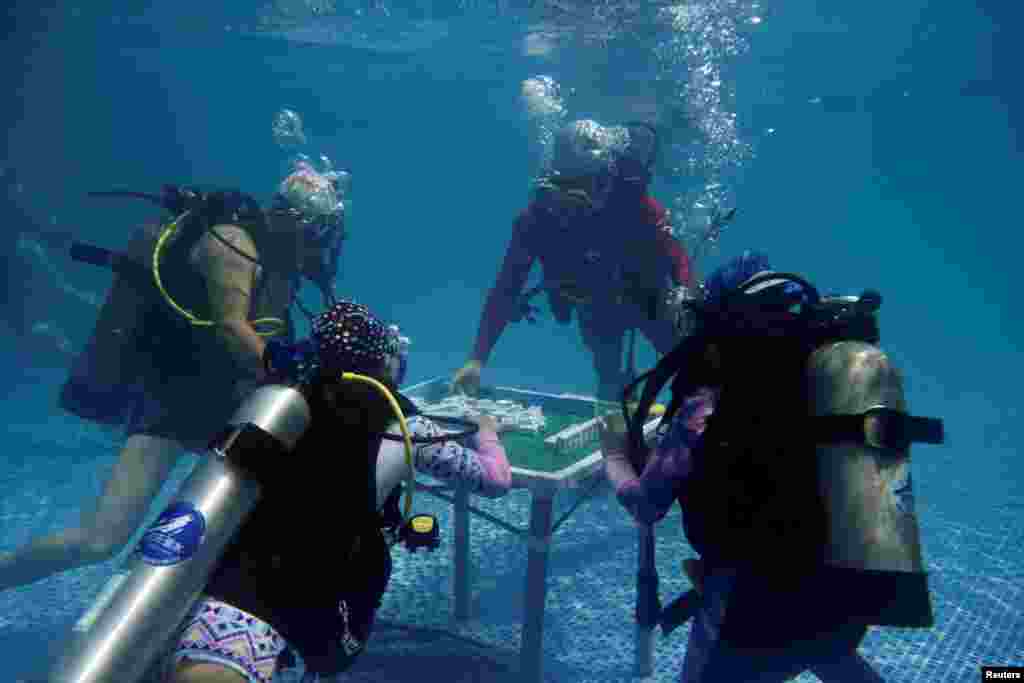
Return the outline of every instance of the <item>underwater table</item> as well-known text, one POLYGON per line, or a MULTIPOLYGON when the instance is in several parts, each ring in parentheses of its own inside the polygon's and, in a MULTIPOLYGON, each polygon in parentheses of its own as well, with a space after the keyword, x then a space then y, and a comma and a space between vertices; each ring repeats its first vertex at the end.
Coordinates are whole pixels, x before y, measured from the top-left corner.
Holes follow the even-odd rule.
MULTIPOLYGON (((470 618, 471 589, 469 580, 470 514, 524 538, 528 549, 524 599, 524 615, 520 651, 520 680, 531 683, 542 681, 542 649, 548 560, 555 532, 605 479, 596 417, 597 399, 567 394, 557 395, 507 387, 481 388, 479 401, 469 401, 474 407, 517 424, 518 429, 503 432, 501 438, 512 466, 512 488, 528 489, 531 500, 528 528, 520 528, 472 506, 466 489, 457 485, 450 497, 440 491, 453 489, 446 485, 428 485, 418 481, 416 489, 450 502, 454 512, 453 601, 456 621, 470 618), (558 520, 553 519, 554 499, 561 490, 580 488, 586 490, 558 520), (543 424, 538 419, 542 412, 543 424)), ((415 402, 426 414, 458 416, 460 399, 451 398, 448 378, 437 378, 403 388, 402 393, 415 402)), ((645 426, 645 434, 651 435, 659 420, 653 418, 645 426)), ((638 652, 646 647, 637 637, 638 652)))

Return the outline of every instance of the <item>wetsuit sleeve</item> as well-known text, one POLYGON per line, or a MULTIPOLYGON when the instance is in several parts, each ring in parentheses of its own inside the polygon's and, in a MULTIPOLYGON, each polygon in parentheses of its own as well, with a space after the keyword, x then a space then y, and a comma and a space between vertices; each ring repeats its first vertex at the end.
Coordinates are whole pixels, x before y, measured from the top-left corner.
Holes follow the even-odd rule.
POLYGON ((507 248, 502 266, 494 286, 489 292, 484 306, 472 355, 473 359, 485 365, 491 352, 514 313, 536 256, 533 252, 529 237, 534 218, 528 209, 521 214, 515 222, 511 240, 507 248))
MULTIPOLYGON (((511 468, 504 449, 495 432, 481 429, 473 438, 473 449, 454 440, 427 444, 414 444, 414 463, 416 470, 446 482, 460 482, 468 486, 470 492, 489 498, 497 498, 507 494, 511 484, 511 468)), ((437 424, 423 416, 413 416, 407 423, 412 436, 429 437, 441 436, 443 432, 437 424)), ((390 442, 403 447, 399 442, 390 442)))
POLYGON ((691 453, 704 429, 714 406, 714 393, 709 389, 702 389, 686 400, 655 449, 642 474, 631 478, 622 475, 621 463, 609 463, 607 467, 619 501, 640 523, 649 524, 659 521, 665 516, 676 498, 678 489, 692 471, 691 453))

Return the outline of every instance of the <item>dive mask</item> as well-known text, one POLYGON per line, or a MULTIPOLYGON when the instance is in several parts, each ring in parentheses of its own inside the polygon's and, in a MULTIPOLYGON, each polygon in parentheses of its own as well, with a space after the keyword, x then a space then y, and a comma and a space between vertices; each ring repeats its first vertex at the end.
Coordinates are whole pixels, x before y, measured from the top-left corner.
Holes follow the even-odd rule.
POLYGON ((535 188, 535 201, 540 205, 555 212, 569 212, 573 213, 598 211, 606 205, 613 186, 613 176, 609 173, 601 173, 596 175, 568 176, 555 173, 541 178, 535 188))

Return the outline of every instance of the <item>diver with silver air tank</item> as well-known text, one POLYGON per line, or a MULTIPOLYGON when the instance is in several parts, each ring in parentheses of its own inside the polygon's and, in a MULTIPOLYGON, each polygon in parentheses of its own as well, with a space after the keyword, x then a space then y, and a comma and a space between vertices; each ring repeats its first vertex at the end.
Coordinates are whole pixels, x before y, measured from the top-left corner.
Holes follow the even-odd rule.
POLYGON ((133 681, 142 677, 200 593, 223 550, 261 497, 260 478, 284 461, 308 426, 311 418, 309 406, 298 389, 277 385, 260 388, 237 412, 225 433, 211 444, 207 456, 183 485, 181 491, 144 535, 136 552, 113 578, 87 613, 75 624, 72 644, 47 679, 53 683, 99 683, 116 680, 133 681))
POLYGON ((687 332, 682 342, 624 393, 643 385, 637 409, 623 401, 622 416, 607 419, 601 434, 606 470, 621 504, 643 525, 655 524, 679 501, 685 536, 700 558, 683 561, 694 588, 662 609, 651 546, 638 576, 637 626, 669 632, 694 617, 681 678, 686 683, 709 683, 728 680, 783 682, 808 669, 820 679, 837 683, 879 683, 882 679, 856 650, 870 627, 930 628, 934 621, 909 473, 910 445, 944 443, 942 420, 909 415, 899 372, 878 346, 880 294, 869 290, 858 296, 824 296, 800 276, 774 271, 762 254, 747 252, 711 275, 698 297, 679 300, 677 327, 687 332), (673 395, 652 449, 644 441, 640 416, 669 383, 673 395))
POLYGON ((386 327, 363 306, 342 300, 314 319, 312 338, 297 344, 269 343, 264 362, 278 383, 262 386, 243 403, 169 506, 144 535, 135 553, 76 625, 71 644, 51 672, 48 683, 132 683, 153 672, 173 683, 220 681, 228 670, 248 681, 269 681, 276 671, 301 657, 310 682, 345 671, 363 650, 391 572, 390 545, 401 540, 409 549, 437 547, 439 530, 432 516, 411 516, 415 470, 462 483, 479 496, 498 497, 510 490, 511 470, 492 418, 482 417, 473 422, 420 415, 413 404, 396 390, 405 372, 408 343, 395 326, 386 327), (404 480, 405 506, 398 512, 404 480))

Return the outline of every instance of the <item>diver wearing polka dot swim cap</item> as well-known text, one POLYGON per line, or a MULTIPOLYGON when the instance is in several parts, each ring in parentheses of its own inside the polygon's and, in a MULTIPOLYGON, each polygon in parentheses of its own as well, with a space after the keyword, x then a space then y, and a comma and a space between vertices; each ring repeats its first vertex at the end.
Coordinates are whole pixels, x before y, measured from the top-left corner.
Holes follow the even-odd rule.
POLYGON ((378 374, 399 351, 399 340, 394 331, 374 316, 366 306, 343 299, 313 319, 312 337, 322 371, 330 373, 351 372, 370 374, 378 374))

